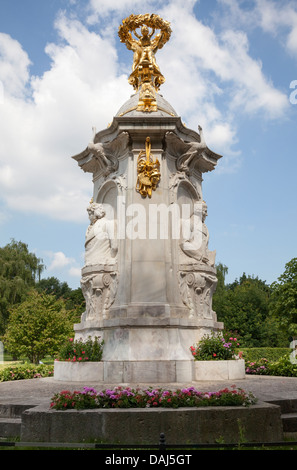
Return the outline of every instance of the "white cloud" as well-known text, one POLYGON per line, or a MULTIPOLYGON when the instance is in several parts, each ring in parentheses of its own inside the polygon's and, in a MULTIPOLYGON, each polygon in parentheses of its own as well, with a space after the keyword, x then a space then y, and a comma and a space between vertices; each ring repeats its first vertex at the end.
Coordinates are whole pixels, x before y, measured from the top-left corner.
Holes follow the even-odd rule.
POLYGON ((286 98, 264 75, 260 61, 250 57, 248 36, 243 31, 223 30, 220 35, 194 17, 193 10, 196 0, 163 2, 152 0, 143 1, 90 0, 90 12, 93 23, 102 17, 104 21, 96 34, 81 22, 61 13, 57 18, 55 26, 59 36, 59 42, 47 44, 46 51, 51 60, 51 67, 40 77, 29 76, 30 59, 19 43, 8 35, 0 34, 0 76, 4 89, 4 98, 0 108, 5 115, 0 127, 0 196, 10 209, 46 215, 54 219, 87 222, 86 208, 92 194, 91 175, 83 173, 71 156, 83 150, 91 137, 91 129, 93 125, 99 130, 106 127, 123 103, 134 92, 127 81, 127 76, 120 73, 120 62, 126 53, 131 54, 127 72, 131 70, 133 56, 118 39, 117 30, 121 19, 131 13, 129 9, 155 12, 171 22, 173 32, 171 40, 157 55, 157 61, 167 81, 160 91, 191 128, 197 129, 198 122, 204 127, 208 145, 214 150, 225 155, 228 164, 236 164, 238 155, 235 119, 240 114, 261 112, 270 117, 280 117, 286 106, 286 98), (221 108, 217 103, 218 98, 225 103, 221 108))
POLYGON ((297 58, 297 7, 296 2, 289 0, 255 0, 249 4, 249 9, 244 8, 244 3, 240 0, 217 0, 223 5, 228 8, 228 13, 225 20, 234 25, 234 27, 247 26, 251 28, 259 27, 264 31, 279 39, 287 51, 297 58))
POLYGON ((29 79, 29 67, 31 63, 26 52, 23 49, 19 42, 9 36, 8 34, 0 33, 0 80, 3 86, 1 86, 3 93, 18 97, 23 95, 25 90, 25 86, 29 79))
POLYGON ((71 267, 69 270, 69 275, 72 277, 76 277, 80 278, 81 276, 81 268, 79 268, 71 267))
MULTIPOLYGON (((126 96, 131 96, 126 77, 117 76, 117 54, 112 45, 97 34, 91 33, 79 21, 70 21, 63 14, 57 18, 56 26, 61 38, 61 44, 49 44, 46 50, 52 61, 51 68, 40 77, 30 77, 30 84, 32 95, 32 100, 22 98, 21 94, 28 79, 23 69, 21 85, 5 90, 5 97, 1 111, 5 112, 5 120, 1 121, 0 134, 1 143, 0 164, 1 196, 9 207, 16 210, 46 214, 50 217, 62 220, 86 221, 86 209, 92 194, 91 175, 84 174, 71 157, 84 149, 91 137, 93 124, 99 129, 107 127, 126 96), (16 98, 16 87, 19 94, 16 98)), ((9 75, 20 74, 20 64, 8 55, 16 50, 22 55, 22 47, 16 47, 16 41, 5 38, 5 42, 14 45, 12 49, 7 48, 7 61, 14 70, 9 75)))
POLYGON ((54 253, 50 253, 48 254, 51 259, 52 257, 52 261, 48 269, 51 271, 56 269, 60 269, 65 267, 71 264, 75 261, 73 258, 69 258, 62 252, 58 252, 54 253))
POLYGON ((181 77, 181 72, 176 71, 184 69, 183 83, 187 83, 186 96, 192 94, 192 103, 201 96, 207 102, 220 93, 223 85, 228 95, 228 110, 235 109, 243 113, 254 113, 263 112, 270 118, 282 116, 288 105, 287 97, 273 86, 271 82, 266 78, 262 70, 262 65, 260 61, 252 58, 249 54, 249 42, 246 34, 242 31, 224 30, 220 35, 216 35, 212 29, 196 19, 191 13, 184 10, 180 11, 173 5, 165 12, 170 15, 175 33, 172 42, 168 44, 167 49, 164 53, 165 59, 177 73, 171 75, 174 79, 173 87, 184 89, 181 83, 176 84, 176 78, 181 77), (210 78, 204 78, 206 71, 217 77, 219 87, 210 86, 210 78), (200 80, 200 85, 197 90, 197 80, 200 80), (183 28, 186 23, 188 28, 183 28), (179 55, 177 51, 183 51, 179 55))

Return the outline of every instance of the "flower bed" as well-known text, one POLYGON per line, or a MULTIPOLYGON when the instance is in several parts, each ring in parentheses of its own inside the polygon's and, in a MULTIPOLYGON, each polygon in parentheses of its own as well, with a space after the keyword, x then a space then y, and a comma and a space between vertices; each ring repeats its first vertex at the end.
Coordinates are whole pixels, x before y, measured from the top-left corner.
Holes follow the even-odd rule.
POLYGON ((50 407, 57 410, 78 409, 111 408, 154 408, 161 407, 169 408, 192 407, 219 406, 249 406, 256 403, 256 399, 252 393, 247 393, 241 389, 237 389, 233 385, 231 389, 225 388, 216 392, 199 392, 193 387, 178 389, 175 391, 158 388, 157 389, 149 388, 145 390, 117 387, 112 390, 109 389, 98 392, 92 388, 84 387, 83 391, 73 391, 65 390, 58 393, 53 396, 50 407))

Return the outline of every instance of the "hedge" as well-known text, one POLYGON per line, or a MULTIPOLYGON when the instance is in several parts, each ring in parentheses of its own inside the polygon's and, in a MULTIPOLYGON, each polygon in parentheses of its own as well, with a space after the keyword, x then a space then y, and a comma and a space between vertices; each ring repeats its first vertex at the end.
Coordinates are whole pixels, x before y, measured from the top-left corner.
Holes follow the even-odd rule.
POLYGON ((289 356, 292 350, 289 348, 272 348, 264 347, 262 348, 242 348, 239 350, 243 353, 242 357, 247 361, 252 361, 256 362, 264 358, 271 362, 277 362, 280 358, 285 356, 289 356))

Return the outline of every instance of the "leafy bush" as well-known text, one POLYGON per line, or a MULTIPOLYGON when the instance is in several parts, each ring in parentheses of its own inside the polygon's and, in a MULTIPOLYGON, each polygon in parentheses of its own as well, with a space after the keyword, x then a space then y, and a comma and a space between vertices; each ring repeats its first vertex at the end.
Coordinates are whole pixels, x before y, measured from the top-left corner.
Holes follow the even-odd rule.
POLYGON ((292 363, 289 356, 285 355, 280 358, 274 362, 269 362, 266 358, 262 358, 257 361, 246 361, 246 373, 250 375, 263 375, 276 376, 297 377, 297 364, 292 363))
POLYGON ((69 338, 67 342, 63 345, 60 351, 57 359, 62 361, 81 362, 98 362, 102 360, 104 340, 100 341, 100 337, 95 337, 93 340, 90 336, 86 341, 81 340, 73 340, 73 338, 69 338))
POLYGON ((6 367, 0 370, 0 382, 16 380, 29 379, 45 377, 49 377, 53 376, 53 366, 41 364, 37 366, 32 364, 24 364, 20 365, 15 365, 6 367))
POLYGON ((164 407, 168 408, 189 407, 212 406, 249 406, 257 402, 252 393, 247 393, 241 389, 236 389, 233 385, 231 390, 227 388, 214 392, 199 392, 193 387, 179 389, 175 391, 149 388, 145 390, 117 387, 112 390, 107 389, 101 392, 98 392, 92 388, 85 387, 83 391, 76 391, 72 392, 65 390, 52 396, 51 408, 59 410, 74 409, 107 408, 151 408, 164 407))
POLYGON ((204 335, 200 341, 198 342, 196 346, 191 346, 190 349, 195 360, 229 360, 235 358, 236 349, 239 345, 237 338, 232 336, 230 333, 226 332, 217 334, 217 333, 212 332, 211 335, 204 335))

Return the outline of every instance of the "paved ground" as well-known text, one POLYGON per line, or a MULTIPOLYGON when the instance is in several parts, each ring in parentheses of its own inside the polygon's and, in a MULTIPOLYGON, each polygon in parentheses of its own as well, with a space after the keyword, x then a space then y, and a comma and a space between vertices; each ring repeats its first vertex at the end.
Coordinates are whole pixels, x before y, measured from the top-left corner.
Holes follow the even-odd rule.
MULTIPOLYGON (((283 399, 297 399, 297 378, 258 376, 246 376, 244 380, 230 381, 204 382, 203 381, 183 384, 129 384, 131 388, 138 386, 142 388, 149 386, 153 386, 174 389, 182 387, 192 386, 201 391, 216 391, 234 384, 236 387, 244 389, 247 392, 251 392, 257 397, 259 401, 267 401, 283 399)), ((5 382, 0 382, 0 404, 14 404, 37 405, 50 403, 52 395, 63 390, 82 390, 84 386, 94 387, 98 391, 108 388, 112 388, 118 385, 128 385, 128 384, 104 384, 96 382, 89 383, 73 382, 64 382, 58 381, 53 378, 24 380, 5 382)))

